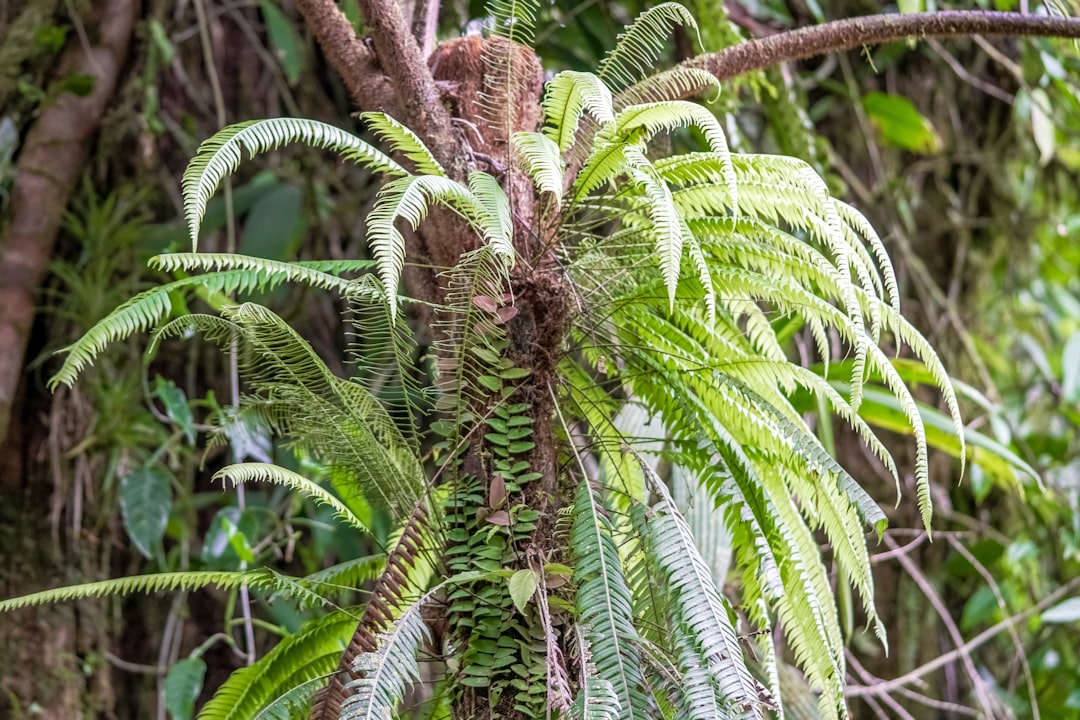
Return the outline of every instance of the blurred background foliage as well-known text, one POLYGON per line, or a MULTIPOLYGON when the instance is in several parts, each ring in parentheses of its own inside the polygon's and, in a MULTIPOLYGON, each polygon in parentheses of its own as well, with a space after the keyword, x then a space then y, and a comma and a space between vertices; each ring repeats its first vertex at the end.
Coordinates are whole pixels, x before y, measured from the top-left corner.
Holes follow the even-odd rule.
MULTIPOLYGON (((893 508, 893 484, 855 440, 820 427, 839 455, 888 510, 891 523, 876 556, 878 603, 893 648, 888 656, 865 635, 848 602, 851 707, 854 718, 965 718, 988 706, 1000 718, 1080 718, 1080 241, 1080 81, 1080 57, 1068 43, 978 39, 900 44, 789 65, 740 79, 714 103, 737 149, 793 154, 814 164, 836 192, 864 210, 886 241, 899 268, 908 314, 941 352, 962 387, 970 429, 1010 449, 1035 475, 971 462, 962 480, 957 461, 940 452, 934 466, 935 535, 932 544, 921 531, 914 502, 893 508)), ((194 342, 168 344, 146 359, 142 340, 113 348, 73 390, 46 393, 52 351, 70 342, 126 297, 161 279, 144 266, 149 255, 187 247, 180 216, 179 176, 200 141, 227 121, 292 114, 356 127, 344 89, 322 59, 289 0, 146 0, 125 73, 96 144, 41 295, 20 415, 6 452, 8 498, 0 512, 0 589, 5 597, 57 584, 141 572, 265 564, 306 575, 344 557, 360 557, 358 577, 377 571, 379 546, 351 547, 328 514, 279 491, 224 493, 208 477, 235 454, 319 471, 245 418, 228 419, 225 444, 207 436, 211 420, 230 412, 228 360, 194 342)), ((0 619, 0 717, 190 718, 204 692, 246 661, 243 627, 252 626, 261 649, 300 624, 305 613, 271 597, 255 597, 250 623, 236 594, 205 592, 80 605, 0 619)), ((269 258, 364 258, 362 218, 378 187, 371 177, 314 153, 286 149, 243 166, 230 191, 213 200, 200 250, 232 250, 269 258)), ((43 3, 16 77, 0 79, 0 200, 6 213, 18 143, 51 93, 79 90, 77 76, 52 85, 46 80, 60 48, 94 29, 81 23, 89 3, 43 3)), ((706 50, 818 21, 878 12, 946 9, 933 0, 903 0, 898 7, 848 0, 692 0, 706 50)), ((555 0, 539 23, 539 51, 548 70, 592 67, 644 4, 638 0, 555 0)), ((285 290, 262 300, 295 325, 338 373, 347 374, 339 307, 324 295, 285 290)), ((482 2, 458 0, 442 7, 442 36, 477 29, 482 2)), ((29 2, 0 2, 0 32, 8 42, 29 2)), ((696 37, 678 36, 672 43, 672 60, 700 51, 696 37)), ((986 2, 984 9, 1047 11, 1024 0, 986 2)), ((797 331, 790 346, 812 363, 812 345, 797 331)), ((355 0, 341 0, 349 18, 359 19, 355 0)), ((792 669, 786 681, 797 695, 801 681, 792 669)), ((792 702, 790 717, 812 718, 792 702)))

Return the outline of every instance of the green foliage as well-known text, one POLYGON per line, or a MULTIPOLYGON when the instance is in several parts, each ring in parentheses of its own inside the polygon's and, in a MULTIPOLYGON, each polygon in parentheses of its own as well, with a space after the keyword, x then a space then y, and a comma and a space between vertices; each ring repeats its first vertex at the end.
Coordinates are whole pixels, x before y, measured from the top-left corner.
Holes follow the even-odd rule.
MULTIPOLYGON (((865 530, 884 531, 885 515, 805 420, 806 409, 820 405, 853 430, 899 484, 900 471, 874 428, 898 429, 914 437, 918 503, 925 527, 930 528, 929 446, 946 445, 963 463, 968 454, 955 391, 933 347, 900 315, 897 281, 879 237, 859 211, 835 199, 810 164, 782 156, 734 154, 714 113, 669 94, 713 83, 698 70, 649 75, 673 26, 697 29, 687 10, 669 2, 647 10, 629 27, 595 74, 566 70, 550 80, 543 100, 544 128, 507 138, 552 215, 533 219, 552 260, 518 257, 527 243, 514 236, 516 207, 495 176, 473 171, 463 183, 450 177, 414 132, 383 114, 363 115, 382 143, 409 161, 412 172, 350 133, 310 120, 265 120, 229 126, 204 143, 183 177, 185 215, 195 244, 212 193, 243 159, 295 141, 330 150, 388 177, 367 220, 372 261, 283 262, 233 255, 169 253, 151 261, 162 272, 199 273, 141 292, 73 343, 53 384, 69 384, 112 342, 157 326, 152 346, 197 332, 233 355, 249 396, 218 419, 222 436, 247 419, 274 429, 312 469, 242 461, 216 472, 236 484, 263 480, 312 499, 352 532, 366 533, 371 505, 389 510, 395 526, 385 557, 358 558, 299 580, 270 571, 173 573, 93 583, 0 602, 0 610, 62 599, 211 584, 277 592, 305 609, 324 606, 331 591, 376 579, 366 603, 355 611, 337 610, 306 623, 253 665, 235 672, 200 713, 205 719, 321 715, 348 672, 341 718, 390 717, 421 676, 416 656, 428 648, 430 612, 446 620, 444 687, 453 707, 476 716, 759 718, 784 701, 779 653, 769 634, 756 661, 739 645, 739 631, 781 631, 825 718, 844 718, 845 642, 819 533, 882 643, 865 530), (408 257, 399 219, 414 230, 440 204, 461 216, 479 241, 441 276, 441 301, 435 304, 430 374, 415 367, 417 347, 399 305, 398 288, 408 257), (274 288, 285 281, 336 292, 351 306, 355 377, 339 378, 291 326, 261 304, 232 302, 231 293, 274 288), (678 475, 699 483, 705 523, 729 532, 742 585, 738 617, 665 483, 678 475), (555 274, 575 306, 565 337, 532 338, 526 284, 543 272, 555 274), (787 345, 791 326, 805 327, 823 363, 819 372, 793 363, 787 345), (671 154, 657 136, 700 132, 705 150, 671 154), (947 413, 932 415, 915 401, 909 381, 937 389, 947 413), (175 313, 179 300, 196 293, 215 314, 175 313), (889 357, 885 344, 911 351, 917 380, 889 357), (625 431, 625 408, 641 409, 653 430, 625 431), (558 372, 521 360, 537 347, 554 355, 558 372), (666 461, 659 471, 649 463, 648 452, 666 461)), ((494 38, 485 54, 486 121, 508 135, 518 109, 513 42, 532 42, 537 4, 493 2, 494 38)), ((161 541, 160 488, 143 483, 124 505, 140 549, 161 541)), ((238 511, 219 515, 240 562, 257 561, 238 511)))

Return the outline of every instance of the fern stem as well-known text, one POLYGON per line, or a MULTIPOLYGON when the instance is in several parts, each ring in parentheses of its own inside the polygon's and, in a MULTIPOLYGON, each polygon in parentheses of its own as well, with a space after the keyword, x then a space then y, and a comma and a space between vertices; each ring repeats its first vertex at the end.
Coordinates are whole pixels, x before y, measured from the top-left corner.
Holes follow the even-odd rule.
POLYGON ((750 41, 690 60, 685 65, 706 70, 722 81, 784 63, 864 46, 871 46, 911 38, 949 37, 979 35, 1080 38, 1080 19, 1028 15, 1010 12, 978 11, 943 11, 922 13, 877 15, 844 19, 801 28, 750 41))

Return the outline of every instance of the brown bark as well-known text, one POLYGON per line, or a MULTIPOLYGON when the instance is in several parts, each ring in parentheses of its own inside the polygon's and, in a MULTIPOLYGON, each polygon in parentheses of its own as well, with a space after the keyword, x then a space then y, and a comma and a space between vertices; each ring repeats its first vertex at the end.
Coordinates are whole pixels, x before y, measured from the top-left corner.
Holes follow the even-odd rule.
POLYGON ((1080 38, 1080 18, 1058 18, 1006 12, 964 11, 943 11, 923 13, 878 15, 845 19, 797 29, 746 42, 721 51, 700 56, 684 64, 704 69, 723 81, 780 64, 859 47, 876 45, 911 38, 947 37, 981 35, 1080 38))
POLYGON ((93 90, 84 98, 65 91, 44 108, 28 134, 19 155, 18 171, 10 202, 11 214, 0 240, 0 349, 0 445, 5 441, 16 393, 20 383, 26 347, 35 312, 35 294, 44 275, 71 192, 84 167, 92 140, 115 88, 125 58, 139 6, 138 0, 109 0, 95 7, 99 34, 95 45, 84 48, 76 38, 71 40, 59 63, 56 79, 80 72, 94 78, 93 90))

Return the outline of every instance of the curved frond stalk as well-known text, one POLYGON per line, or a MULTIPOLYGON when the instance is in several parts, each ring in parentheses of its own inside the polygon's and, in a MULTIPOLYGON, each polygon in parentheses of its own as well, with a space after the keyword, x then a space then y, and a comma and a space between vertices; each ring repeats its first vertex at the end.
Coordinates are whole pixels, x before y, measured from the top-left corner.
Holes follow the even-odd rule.
POLYGON ((602 512, 587 481, 582 480, 578 489, 573 512, 573 523, 570 542, 575 559, 574 579, 578 589, 576 601, 579 619, 598 678, 610 684, 619 702, 619 718, 636 719, 649 717, 648 704, 644 692, 639 651, 636 645, 637 632, 633 624, 630 592, 626 585, 618 553, 611 534, 610 523, 602 512))
POLYGON ((316 503, 330 507, 334 512, 334 517, 354 528, 366 533, 370 532, 369 528, 343 503, 326 490, 302 475, 274 464, 249 462, 230 465, 216 472, 213 476, 213 480, 229 480, 236 486, 242 483, 255 482, 269 482, 287 487, 312 498, 316 503))
POLYGON ((287 262, 236 254, 222 253, 168 253, 151 257, 148 264, 151 268, 171 273, 200 271, 209 273, 239 270, 250 272, 252 279, 250 286, 241 289, 262 288, 287 282, 300 282, 319 289, 336 291, 344 296, 359 289, 350 280, 339 277, 336 273, 370 269, 375 265, 374 261, 287 262))
POLYGON ((572 147, 584 113, 591 115, 602 129, 614 122, 614 115, 612 94, 607 85, 594 74, 567 70, 557 74, 547 85, 542 103, 545 123, 543 134, 555 143, 560 153, 565 153, 572 147))
POLYGON ((557 209, 561 203, 564 181, 564 164, 560 154, 558 145, 550 138, 540 133, 530 132, 520 132, 514 134, 512 139, 519 163, 532 180, 538 191, 553 194, 557 209))
POLYGON ((194 571, 147 574, 67 586, 42 591, 0 601, 0 613, 37 605, 82 599, 164 591, 193 590, 213 585, 227 591, 245 585, 252 587, 270 587, 273 583, 273 576, 265 570, 252 570, 247 572, 225 571, 194 571))
POLYGON ((653 509, 654 517, 647 525, 652 534, 647 542, 647 552, 655 557, 668 582, 668 590, 673 596, 671 610, 680 626, 689 634, 692 644, 685 648, 683 662, 684 681, 696 677, 698 684, 688 682, 684 691, 693 717, 722 717, 719 712, 710 713, 708 709, 729 706, 751 718, 762 718, 755 680, 744 664, 742 650, 730 618, 730 606, 717 588, 711 572, 698 551, 688 524, 676 507, 666 487, 656 474, 643 463, 643 469, 660 501, 653 509), (719 698, 715 694, 711 681, 718 684, 719 698))
POLYGON ((669 46, 668 38, 674 26, 683 26, 698 34, 697 23, 690 11, 676 2, 665 2, 643 11, 626 30, 618 36, 615 46, 600 64, 597 75, 613 88, 622 89, 635 83, 643 77, 652 74, 655 62, 669 46))
POLYGON ((336 127, 315 120, 291 118, 276 118, 238 123, 222 129, 201 144, 195 158, 189 163, 181 182, 184 198, 185 214, 193 249, 197 248, 199 230, 206 210, 206 205, 223 179, 234 172, 242 160, 242 151, 246 149, 251 157, 292 142, 303 142, 314 147, 330 149, 342 156, 374 171, 396 176, 408 174, 403 168, 387 156, 354 135, 336 127))
POLYGON ((341 720, 380 720, 394 716, 396 707, 410 685, 420 680, 420 671, 417 659, 417 653, 422 643, 431 637, 420 610, 433 594, 432 590, 412 604, 379 639, 378 649, 374 652, 362 654, 355 659, 353 670, 362 676, 346 685, 346 690, 352 693, 345 701, 340 714, 341 720))
POLYGON ((402 154, 414 163, 416 174, 439 176, 446 176, 445 171, 429 150, 413 131, 385 113, 379 112, 364 112, 359 115, 371 131, 390 147, 394 151, 402 154))
POLYGON ((307 623, 295 633, 286 637, 255 664, 235 670, 199 713, 198 720, 247 720, 268 709, 290 691, 299 686, 309 687, 323 681, 334 668, 357 623, 355 612, 351 610, 339 610, 307 623))

